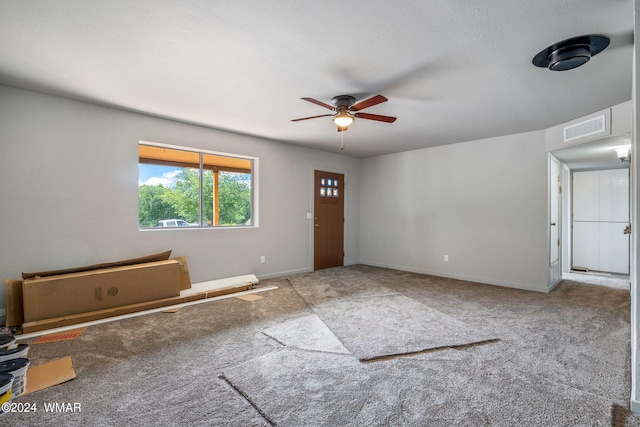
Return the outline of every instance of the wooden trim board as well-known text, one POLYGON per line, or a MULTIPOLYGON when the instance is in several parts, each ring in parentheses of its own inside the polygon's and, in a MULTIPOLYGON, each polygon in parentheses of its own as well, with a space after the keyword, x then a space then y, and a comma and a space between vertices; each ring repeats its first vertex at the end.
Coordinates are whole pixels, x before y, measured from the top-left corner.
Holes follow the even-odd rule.
MULTIPOLYGON (((31 325, 30 332, 25 331, 23 324, 23 335, 15 335, 16 341, 34 338, 46 334, 62 332, 84 326, 90 326, 99 324, 163 311, 168 309, 182 307, 224 299, 231 298, 240 295, 245 295, 278 289, 277 285, 267 287, 247 290, 238 292, 234 292, 213 296, 213 292, 218 292, 223 290, 210 291, 207 298, 201 298, 171 305, 161 305, 143 310, 139 307, 134 312, 115 314, 111 316, 94 319, 89 318, 82 320, 76 318, 74 323, 67 323, 66 317, 42 321, 38 321, 39 325, 31 325), (42 322, 50 322, 46 325, 42 322)), ((146 304, 152 305, 159 302, 155 301, 146 304)), ((101 310, 112 312, 117 309, 101 310)), ((159 301, 164 303, 167 299, 159 301)), ((134 305, 140 306, 144 303, 134 305)), ((243 285, 251 287, 251 285, 243 285)))
POLYGON ((218 296, 247 290, 251 289, 253 285, 249 283, 220 289, 184 294, 181 291, 181 296, 167 298, 106 309, 41 320, 23 323, 22 328, 24 333, 28 333, 65 326, 112 317, 163 307, 171 306, 198 300, 212 298, 218 296))

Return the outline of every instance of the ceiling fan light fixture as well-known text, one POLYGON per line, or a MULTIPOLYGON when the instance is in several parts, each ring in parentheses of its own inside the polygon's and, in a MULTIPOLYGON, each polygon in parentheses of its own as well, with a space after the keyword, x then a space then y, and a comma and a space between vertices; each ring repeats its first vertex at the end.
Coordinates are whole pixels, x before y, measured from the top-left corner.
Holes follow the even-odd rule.
POLYGON ((338 132, 345 132, 355 120, 355 118, 377 121, 387 123, 392 123, 396 121, 396 117, 365 113, 360 111, 379 104, 389 100, 385 97, 379 94, 356 103, 356 97, 349 95, 340 95, 333 97, 331 101, 333 105, 330 105, 318 100, 307 97, 301 98, 304 100, 333 111, 333 113, 300 118, 291 120, 295 122, 323 117, 332 117, 332 120, 337 127, 338 132))
POLYGON ((347 127, 352 124, 354 120, 354 116, 344 111, 343 111, 334 116, 332 120, 338 127, 347 127))

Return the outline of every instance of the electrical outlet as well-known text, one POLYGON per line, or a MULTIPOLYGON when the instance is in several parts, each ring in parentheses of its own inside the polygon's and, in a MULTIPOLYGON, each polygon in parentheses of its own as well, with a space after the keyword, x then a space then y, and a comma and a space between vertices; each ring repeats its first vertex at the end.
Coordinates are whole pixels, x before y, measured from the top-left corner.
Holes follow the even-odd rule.
POLYGON ((444 262, 448 262, 449 260, 449 256, 445 254, 444 257, 444 262))
POLYGON ((262 255, 260 261, 262 264, 266 263, 266 258, 263 254, 263 257, 262 255))

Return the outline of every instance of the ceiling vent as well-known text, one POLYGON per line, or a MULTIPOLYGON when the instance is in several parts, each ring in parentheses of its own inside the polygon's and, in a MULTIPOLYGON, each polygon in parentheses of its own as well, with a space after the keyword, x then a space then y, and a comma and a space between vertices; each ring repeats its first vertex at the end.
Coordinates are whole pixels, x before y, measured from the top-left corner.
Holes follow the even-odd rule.
POLYGON ((568 126, 564 127, 564 142, 572 141, 581 138, 605 132, 605 116, 604 114, 588 120, 587 120, 568 126))

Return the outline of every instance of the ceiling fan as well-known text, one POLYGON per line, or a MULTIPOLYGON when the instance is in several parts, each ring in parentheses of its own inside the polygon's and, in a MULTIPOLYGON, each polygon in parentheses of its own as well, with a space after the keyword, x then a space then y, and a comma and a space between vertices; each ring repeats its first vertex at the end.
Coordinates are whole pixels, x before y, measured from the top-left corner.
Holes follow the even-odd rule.
POLYGON ((340 95, 332 98, 331 103, 334 105, 330 105, 312 98, 306 97, 300 98, 306 101, 313 103, 336 112, 334 113, 294 119, 291 121, 299 121, 322 117, 333 117, 332 121, 336 124, 339 132, 348 130, 348 126, 357 118, 379 121, 389 123, 395 122, 396 117, 358 112, 364 109, 388 101, 387 98, 381 95, 376 95, 372 97, 356 103, 355 97, 348 95, 340 95))

